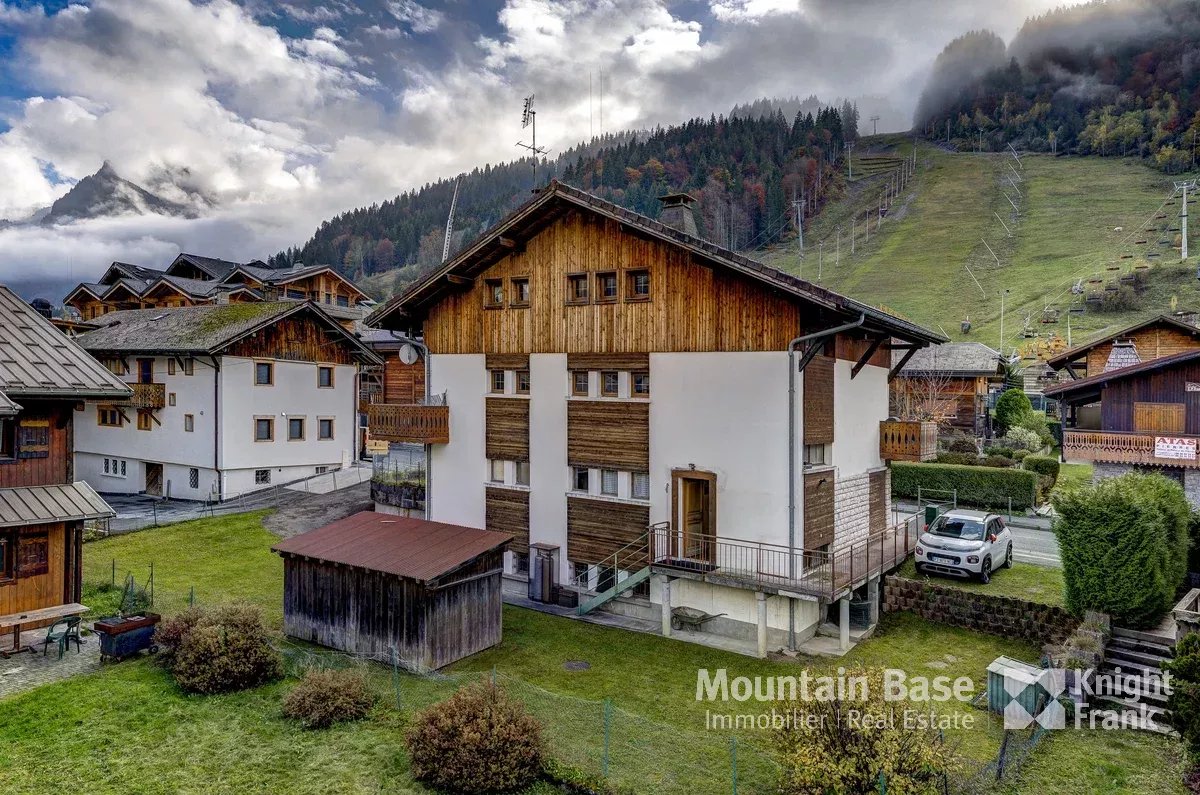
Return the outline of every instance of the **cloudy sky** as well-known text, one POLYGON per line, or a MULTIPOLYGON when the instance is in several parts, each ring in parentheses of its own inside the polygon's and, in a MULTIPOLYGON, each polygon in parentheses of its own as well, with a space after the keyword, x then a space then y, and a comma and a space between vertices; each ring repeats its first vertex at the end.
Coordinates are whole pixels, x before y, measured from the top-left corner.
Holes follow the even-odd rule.
POLYGON ((539 142, 556 151, 599 132, 599 74, 604 73, 603 127, 610 130, 674 122, 718 112, 757 97, 816 94, 828 101, 842 96, 887 95, 908 114, 934 56, 952 37, 985 26, 1009 39, 1026 17, 1061 4, 1061 0, 725 0, 474 1, 385 0, 269 3, 264 0, 100 0, 82 3, 0 0, 0 218, 19 219, 43 208, 108 159, 122 176, 176 199, 204 203, 200 219, 114 218, 58 227, 18 226, 0 229, 0 278, 28 292, 95 277, 113 258, 159 267, 181 249, 245 261, 303 242, 324 217, 487 162, 515 157, 521 97, 537 92, 539 142))

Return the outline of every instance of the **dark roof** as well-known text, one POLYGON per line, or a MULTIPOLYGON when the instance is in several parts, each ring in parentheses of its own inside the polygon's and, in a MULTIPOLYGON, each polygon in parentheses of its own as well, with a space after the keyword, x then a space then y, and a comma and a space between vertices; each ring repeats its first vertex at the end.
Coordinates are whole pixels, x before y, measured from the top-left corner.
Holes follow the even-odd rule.
POLYGON ((113 517, 116 513, 85 481, 68 484, 0 489, 0 527, 113 517))
POLYGON ((114 271, 126 277, 137 279, 147 282, 153 281, 164 273, 159 270, 117 261, 114 261, 102 277, 100 281, 104 282, 107 276, 114 271))
POLYGON ((1164 357, 1153 359, 1119 369, 1101 373, 1081 379, 1066 381, 1043 388, 1046 396, 1067 395, 1084 390, 1093 390, 1110 382, 1194 360, 1200 358, 1200 349, 1195 349, 1164 357))
POLYGON ((274 552, 387 573, 424 582, 435 580, 485 553, 503 546, 512 540, 512 536, 499 532, 373 512, 365 511, 285 540, 273 547, 274 552))
POLYGON ((206 273, 214 279, 220 279, 240 265, 236 262, 215 258, 185 253, 180 253, 168 268, 167 273, 180 261, 188 262, 206 273))
MULTIPOLYGON (((977 342, 951 342, 927 347, 916 351, 901 372, 901 376, 944 375, 977 376, 995 376, 1004 372, 1000 354, 985 344, 977 342)), ((893 351, 893 363, 897 363, 904 355, 904 351, 893 351)))
POLYGON ((436 299, 440 288, 445 286, 447 276, 484 268, 508 253, 500 238, 536 234, 547 216, 560 204, 584 209, 613 219, 646 235, 687 250, 711 264, 737 272, 787 294, 851 317, 861 314, 868 318, 868 327, 906 339, 934 343, 947 341, 946 337, 884 311, 818 286, 604 200, 555 180, 534 197, 486 232, 447 263, 413 284, 404 292, 388 300, 366 318, 369 325, 383 325, 391 313, 419 306, 436 299))
POLYGON ((71 339, 9 289, 0 284, 0 391, 11 398, 20 396, 125 398, 131 394, 130 388, 71 339))
POLYGON ((263 327, 300 312, 311 312, 361 358, 372 363, 380 363, 375 354, 334 320, 318 305, 305 301, 282 301, 200 305, 189 307, 129 310, 106 313, 91 321, 99 327, 75 338, 83 348, 100 355, 107 353, 214 353, 263 327))
POLYGON ((1083 345, 1077 346, 1048 359, 1046 363, 1056 370, 1065 367, 1067 363, 1075 361, 1086 352, 1102 344, 1124 337, 1148 327, 1159 324, 1163 324, 1190 334, 1200 336, 1200 328, 1169 315, 1159 315, 1133 325, 1111 334, 1093 340, 1083 345))

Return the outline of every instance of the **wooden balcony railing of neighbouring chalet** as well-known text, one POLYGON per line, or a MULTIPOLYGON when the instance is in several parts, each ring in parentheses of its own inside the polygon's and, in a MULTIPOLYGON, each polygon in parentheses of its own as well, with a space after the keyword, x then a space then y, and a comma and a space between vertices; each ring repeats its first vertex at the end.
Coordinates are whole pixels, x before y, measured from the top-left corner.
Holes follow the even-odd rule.
POLYGON ((164 383, 133 383, 129 385, 133 391, 130 405, 136 409, 159 409, 166 406, 166 389, 164 383))
POLYGON ((448 444, 450 440, 449 429, 449 408, 443 396, 437 396, 423 404, 375 403, 368 407, 368 426, 371 437, 392 442, 403 442, 421 444, 448 444))
POLYGON ((935 459, 937 454, 937 423, 926 421, 885 420, 880 422, 880 457, 886 461, 930 461, 935 459))
POLYGON ((1063 455, 1065 459, 1107 463, 1147 464, 1193 468, 1200 468, 1200 461, 1194 453, 1200 448, 1200 437, 1179 434, 1129 433, 1066 429, 1063 433, 1063 455))

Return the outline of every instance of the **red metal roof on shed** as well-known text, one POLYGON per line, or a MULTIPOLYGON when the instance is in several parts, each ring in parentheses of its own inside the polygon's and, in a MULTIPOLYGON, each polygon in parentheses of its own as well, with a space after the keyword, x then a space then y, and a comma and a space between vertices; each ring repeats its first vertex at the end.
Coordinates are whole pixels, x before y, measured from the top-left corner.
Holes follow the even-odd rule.
POLYGON ((272 549, 282 555, 294 555, 382 572, 422 581, 434 580, 475 558, 512 540, 512 536, 504 533, 393 515, 365 511, 277 543, 272 549))

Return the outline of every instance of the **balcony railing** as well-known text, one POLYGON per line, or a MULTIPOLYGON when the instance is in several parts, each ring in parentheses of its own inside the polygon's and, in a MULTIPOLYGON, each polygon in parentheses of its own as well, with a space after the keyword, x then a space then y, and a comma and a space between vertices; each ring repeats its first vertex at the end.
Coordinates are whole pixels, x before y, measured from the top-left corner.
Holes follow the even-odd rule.
POLYGON ((841 598, 873 577, 889 571, 903 562, 914 548, 919 530, 916 516, 860 541, 834 550, 790 550, 785 546, 720 537, 681 533, 668 526, 655 526, 649 535, 649 558, 652 567, 712 582, 759 590, 801 593, 832 601, 841 598))
POLYGON ((880 457, 886 461, 930 461, 935 459, 937 454, 937 423, 925 421, 884 420, 880 422, 880 457))
POLYGON ((443 400, 440 405, 391 404, 372 404, 368 409, 368 426, 371 437, 392 442, 404 442, 420 444, 449 444, 449 409, 443 400))
POLYGON ((1195 468, 1200 467, 1200 459, 1195 455, 1200 443, 1197 436, 1110 432, 1066 429, 1063 433, 1063 457, 1069 459, 1106 463, 1151 464, 1156 465, 1195 468))
POLYGON ((130 385, 133 391, 131 399, 131 407, 138 409, 158 409, 166 406, 166 391, 165 384, 159 383, 134 383, 130 385))

